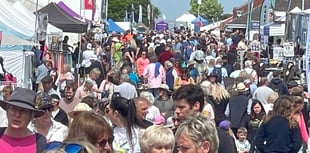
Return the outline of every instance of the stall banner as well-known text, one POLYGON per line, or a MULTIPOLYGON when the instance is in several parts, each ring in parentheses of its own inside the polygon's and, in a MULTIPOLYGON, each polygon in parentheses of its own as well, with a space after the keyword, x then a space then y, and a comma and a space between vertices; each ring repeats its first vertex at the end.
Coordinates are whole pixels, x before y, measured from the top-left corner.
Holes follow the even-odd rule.
MULTIPOLYGON (((306 60, 303 62, 306 62, 306 76, 308 89, 310 89, 310 22, 308 22, 308 28, 307 35, 306 50, 306 60)), ((310 90, 307 91, 310 93, 310 90)))
POLYGON ((0 31, 0 49, 1 51, 1 47, 2 37, 2 31, 0 31))
POLYGON ((285 42, 284 44, 283 42, 284 51, 285 52, 283 52, 285 57, 294 57, 294 43, 292 42, 285 42))
POLYGON ((283 58, 284 50, 282 47, 274 47, 273 50, 273 55, 274 53, 273 59, 282 59, 283 58))

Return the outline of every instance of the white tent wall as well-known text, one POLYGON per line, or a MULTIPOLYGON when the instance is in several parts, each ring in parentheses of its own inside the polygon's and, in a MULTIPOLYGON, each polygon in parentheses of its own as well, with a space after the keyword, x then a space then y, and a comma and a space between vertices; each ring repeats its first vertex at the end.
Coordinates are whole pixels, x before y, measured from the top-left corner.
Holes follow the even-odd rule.
MULTIPOLYGON (((19 1, 18 1, 14 3, 13 6, 18 13, 23 15, 23 19, 29 23, 29 24, 32 23, 31 26, 34 32, 35 24, 35 19, 36 17, 34 13, 33 13, 29 10, 19 1)), ((48 24, 47 29, 47 34, 60 34, 60 35, 62 34, 62 30, 50 24, 48 24)))
POLYGON ((34 27, 32 30, 32 25, 31 25, 26 21, 24 21, 23 16, 19 15, 18 11, 16 11, 14 7, 6 0, 2 0, 0 4, 1 9, 0 10, 0 21, 7 26, 8 26, 12 29, 13 29, 17 32, 29 37, 25 39, 27 39, 31 38, 34 34, 34 27))
MULTIPOLYGON (((0 10, 0 20, 4 25, 9 27, 17 32, 27 36, 22 38, 22 39, 26 39, 30 40, 34 35, 35 27, 35 15, 20 4, 17 3, 15 6, 11 3, 10 3, 6 0, 2 0, 0 4, 1 9, 0 10)), ((62 30, 59 29, 49 24, 48 25, 47 33, 55 33, 62 34, 62 30)))
POLYGON ((271 24, 270 27, 270 36, 284 36, 285 34, 285 24, 279 24, 273 23, 275 24, 271 24))
POLYGON ((32 87, 32 83, 31 79, 33 75, 32 72, 33 72, 32 65, 32 58, 34 55, 34 53, 30 51, 23 51, 17 50, 15 51, 0 51, 0 56, 2 56, 4 60, 4 68, 9 72, 16 76, 18 85, 22 87, 31 89, 32 87))

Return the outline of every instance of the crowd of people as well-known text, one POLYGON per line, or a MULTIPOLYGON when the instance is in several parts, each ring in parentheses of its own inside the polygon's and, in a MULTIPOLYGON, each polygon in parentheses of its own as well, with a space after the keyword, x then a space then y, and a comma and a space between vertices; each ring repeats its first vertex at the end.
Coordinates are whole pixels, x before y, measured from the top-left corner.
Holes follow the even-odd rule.
POLYGON ((69 64, 63 65, 63 72, 57 72, 52 61, 44 58, 41 65, 36 68, 36 84, 32 90, 23 88, 3 87, 2 91, 3 99, 0 103, 0 138, 0 152, 54 153, 58 152, 77 153, 101 153, 105 152, 132 153, 182 152, 183 153, 202 152, 213 153, 289 153, 306 152, 308 144, 308 122, 309 114, 307 109, 309 96, 305 88, 292 79, 288 79, 287 72, 276 71, 267 76, 259 57, 250 50, 251 46, 246 44, 243 33, 238 30, 230 34, 223 33, 218 37, 207 31, 191 34, 185 31, 180 31, 176 33, 167 30, 160 32, 151 32, 143 34, 133 34, 130 30, 123 34, 112 33, 104 44, 89 37, 83 36, 82 41, 73 53, 73 61, 78 65, 73 72, 69 64), (239 59, 238 50, 248 50, 242 63, 239 59))

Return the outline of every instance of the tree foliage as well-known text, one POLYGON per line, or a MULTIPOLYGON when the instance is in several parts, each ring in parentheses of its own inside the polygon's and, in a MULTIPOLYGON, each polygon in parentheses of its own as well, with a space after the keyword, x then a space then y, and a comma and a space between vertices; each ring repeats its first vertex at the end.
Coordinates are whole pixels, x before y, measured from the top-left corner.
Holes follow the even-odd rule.
MULTIPOLYGON (((201 16, 204 18, 211 20, 213 19, 215 20, 219 19, 222 15, 223 13, 223 9, 222 5, 217 1, 219 0, 201 0, 201 2, 199 14, 201 16)), ((197 16, 198 14, 198 6, 197 1, 199 0, 191 0, 190 5, 190 10, 189 12, 197 16)))
POLYGON ((147 5, 150 4, 151 4, 151 9, 153 9, 153 19, 157 19, 160 14, 160 10, 156 7, 152 5, 150 0, 109 0, 108 9, 108 18, 110 18, 116 21, 123 21, 125 17, 126 11, 126 9, 128 13, 128 17, 130 17, 131 10, 131 4, 135 5, 134 6, 134 12, 135 22, 138 22, 139 12, 139 5, 142 5, 142 11, 143 23, 146 25, 148 25, 147 12, 147 5))

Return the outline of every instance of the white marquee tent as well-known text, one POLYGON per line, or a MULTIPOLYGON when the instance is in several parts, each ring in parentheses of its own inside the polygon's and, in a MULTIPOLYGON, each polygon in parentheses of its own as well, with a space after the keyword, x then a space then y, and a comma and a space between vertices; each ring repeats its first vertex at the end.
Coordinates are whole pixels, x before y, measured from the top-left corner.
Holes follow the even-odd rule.
POLYGON ((193 16, 195 15, 188 13, 186 13, 176 19, 176 22, 181 22, 190 23, 197 18, 195 17, 197 16, 193 16))

